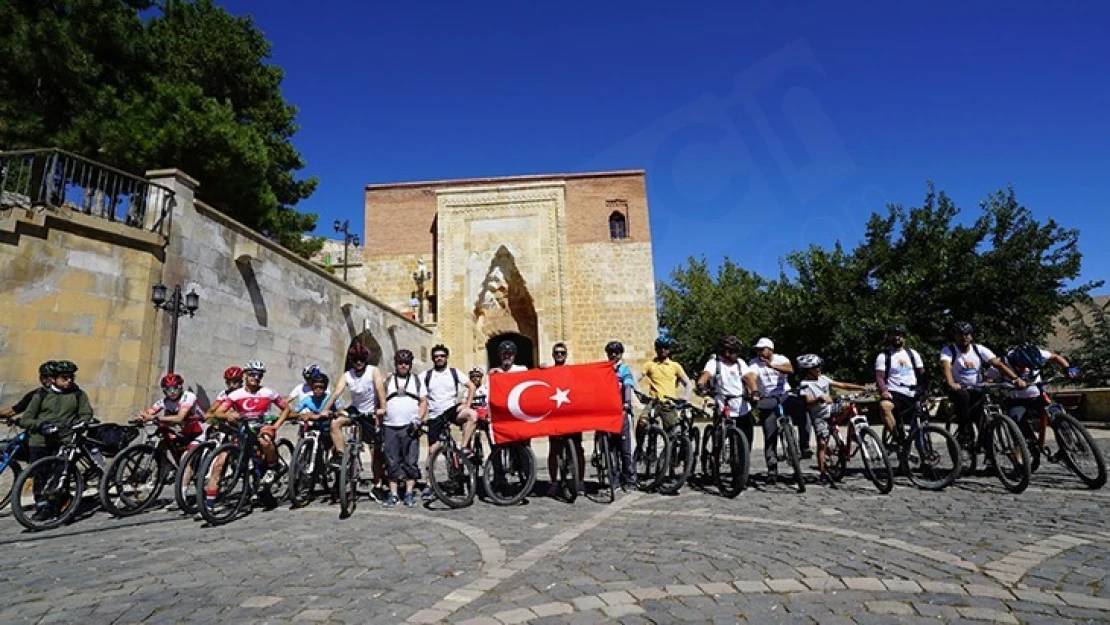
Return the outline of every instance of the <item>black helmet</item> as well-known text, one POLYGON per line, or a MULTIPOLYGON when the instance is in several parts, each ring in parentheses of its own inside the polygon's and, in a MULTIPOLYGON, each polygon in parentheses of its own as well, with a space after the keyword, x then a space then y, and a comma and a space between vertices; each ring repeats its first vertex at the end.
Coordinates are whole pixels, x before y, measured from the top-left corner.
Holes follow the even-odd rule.
POLYGON ((503 340, 498 347, 498 353, 510 353, 515 355, 517 352, 517 347, 515 343, 510 340, 503 340))
POLYGON ((739 339, 739 338, 733 335, 725 335, 727 336, 722 336, 719 342, 719 347, 721 352, 728 351, 733 351, 737 353, 741 353, 743 348, 743 344, 739 339))
POLYGON ((974 326, 970 322, 964 321, 957 321, 952 324, 951 331, 954 334, 974 334, 974 326))
POLYGON ((54 365, 54 375, 68 374, 71 375, 76 373, 78 369, 77 365, 70 361, 62 360, 64 361, 57 361, 54 365))
POLYGON ((605 349, 605 353, 617 353, 624 354, 624 347, 622 343, 614 340, 606 344, 605 349))
POLYGON ((414 359, 414 355, 410 350, 406 349, 401 349, 396 351, 394 358, 394 363, 406 363, 411 364, 414 359))
POLYGON ((907 328, 901 324, 895 324, 890 326, 887 330, 887 335, 900 335, 904 337, 908 334, 907 328))
POLYGON ((330 384, 330 380, 328 376, 321 372, 317 372, 314 376, 310 378, 309 383, 312 384, 323 384, 326 386, 330 384))
POLYGON ((38 370, 40 377, 51 377, 55 375, 56 371, 56 361, 46 361, 40 365, 38 370))
POLYGON ((654 343, 655 348, 673 348, 674 342, 670 337, 664 336, 659 336, 654 343))

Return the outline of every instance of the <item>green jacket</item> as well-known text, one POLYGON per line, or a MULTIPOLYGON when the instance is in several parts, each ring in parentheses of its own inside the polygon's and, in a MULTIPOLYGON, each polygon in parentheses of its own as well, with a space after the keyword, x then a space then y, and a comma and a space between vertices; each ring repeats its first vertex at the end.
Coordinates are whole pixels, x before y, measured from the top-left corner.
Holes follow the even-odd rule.
POLYGON ((50 439, 49 444, 54 444, 68 435, 72 426, 93 419, 93 411, 87 395, 84 391, 74 386, 72 390, 65 392, 58 392, 46 389, 36 393, 27 409, 22 415, 20 424, 29 432, 29 444, 33 447, 48 447, 48 440, 38 431, 43 423, 50 423, 59 427, 58 435, 50 439))

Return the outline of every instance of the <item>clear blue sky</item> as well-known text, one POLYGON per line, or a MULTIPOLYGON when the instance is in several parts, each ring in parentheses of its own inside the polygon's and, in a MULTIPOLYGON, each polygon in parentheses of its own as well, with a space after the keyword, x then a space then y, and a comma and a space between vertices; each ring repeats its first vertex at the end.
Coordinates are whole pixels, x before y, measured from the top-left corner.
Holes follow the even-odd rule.
POLYGON ((1110 227, 1110 3, 968 2, 913 3, 829 2, 695 3, 610 2, 480 3, 323 2, 227 0, 221 3, 234 13, 250 13, 274 45, 274 62, 286 69, 285 94, 301 110, 295 143, 309 163, 304 173, 320 177, 319 191, 299 208, 321 214, 319 233, 330 236, 333 218, 346 217, 362 225, 363 187, 368 183, 464 177, 635 168, 646 168, 658 280, 689 256, 705 254, 714 264, 727 254, 749 269, 775 276, 782 254, 813 244, 859 241, 867 215, 891 202, 919 204, 929 178, 969 211, 989 192, 1010 184, 1035 214, 1080 229, 1084 279, 1108 278, 1110 227))

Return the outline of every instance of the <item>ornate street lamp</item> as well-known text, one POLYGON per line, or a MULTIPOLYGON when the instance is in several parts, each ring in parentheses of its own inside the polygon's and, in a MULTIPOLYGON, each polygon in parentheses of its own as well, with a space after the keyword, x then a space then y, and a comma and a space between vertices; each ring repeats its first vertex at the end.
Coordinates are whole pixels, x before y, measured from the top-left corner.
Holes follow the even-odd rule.
POLYGON ((348 246, 352 244, 357 247, 360 243, 359 235, 350 233, 349 230, 349 220, 335 220, 333 225, 336 232, 344 235, 343 274, 343 280, 347 283, 348 275, 348 246))
POLYGON ((167 299, 167 287, 159 282, 152 287, 152 295, 151 300, 155 308, 163 310, 171 314, 171 339, 169 355, 168 372, 174 372, 176 361, 176 346, 178 334, 178 321, 181 316, 187 315, 192 317, 199 308, 199 297, 194 290, 183 296, 180 285, 176 285, 171 296, 167 299))

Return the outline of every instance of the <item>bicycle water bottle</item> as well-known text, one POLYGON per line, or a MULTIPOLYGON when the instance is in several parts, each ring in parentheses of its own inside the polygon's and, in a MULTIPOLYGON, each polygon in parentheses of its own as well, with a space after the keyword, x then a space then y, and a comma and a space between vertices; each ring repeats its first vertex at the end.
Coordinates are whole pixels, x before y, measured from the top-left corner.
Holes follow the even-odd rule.
POLYGON ((90 446, 88 449, 88 453, 96 465, 102 469, 106 467, 106 461, 100 450, 99 446, 90 446))

